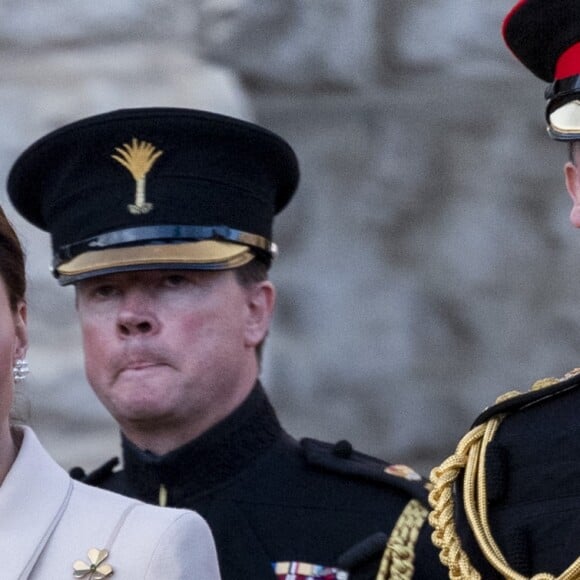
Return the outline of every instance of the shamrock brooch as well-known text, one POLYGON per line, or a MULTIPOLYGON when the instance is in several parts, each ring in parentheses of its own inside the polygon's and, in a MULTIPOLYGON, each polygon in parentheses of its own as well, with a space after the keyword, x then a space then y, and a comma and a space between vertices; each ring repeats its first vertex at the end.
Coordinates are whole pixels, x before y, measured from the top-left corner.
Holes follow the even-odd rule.
POLYGON ((108 550, 100 550, 92 547, 88 552, 89 565, 81 560, 75 561, 73 565, 74 572, 73 574, 74 578, 84 578, 87 580, 102 580, 112 575, 113 573, 113 568, 108 564, 103 563, 109 555, 108 550))

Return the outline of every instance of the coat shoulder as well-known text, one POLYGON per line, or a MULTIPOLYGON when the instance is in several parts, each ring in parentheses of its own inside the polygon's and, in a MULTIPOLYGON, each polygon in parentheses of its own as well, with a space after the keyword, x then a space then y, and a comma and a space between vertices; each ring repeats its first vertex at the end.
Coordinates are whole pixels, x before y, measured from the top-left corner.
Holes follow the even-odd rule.
POLYGON ((410 499, 416 499, 426 505, 429 487, 428 481, 410 467, 402 464, 393 464, 355 450, 349 441, 343 440, 333 444, 309 438, 305 438, 300 441, 300 445, 305 461, 312 468, 343 476, 352 480, 380 484, 408 495, 410 499))
POLYGON ((165 578, 178 579, 193 577, 217 580, 219 576, 215 545, 208 525, 200 515, 190 510, 166 508, 154 506, 76 481, 73 485, 66 511, 60 522, 58 532, 55 536, 56 546, 68 542, 80 558, 87 553, 90 561, 92 551, 99 551, 106 560, 106 566, 121 578, 165 578))
POLYGON ((524 412, 551 403, 559 404, 559 401, 565 400, 565 395, 572 391, 576 391, 580 386, 580 367, 569 372, 561 378, 548 377, 538 380, 526 391, 509 391, 499 397, 494 404, 485 409, 476 419, 472 425, 476 426, 486 422, 490 419, 502 415, 511 415, 524 412))

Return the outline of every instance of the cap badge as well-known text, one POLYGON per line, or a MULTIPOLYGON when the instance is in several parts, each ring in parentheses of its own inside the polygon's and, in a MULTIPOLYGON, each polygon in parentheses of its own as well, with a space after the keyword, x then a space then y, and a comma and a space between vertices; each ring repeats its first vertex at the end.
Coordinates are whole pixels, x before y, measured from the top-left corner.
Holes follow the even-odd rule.
POLYGON ((126 205, 129 212, 135 215, 145 214, 153 209, 153 204, 145 201, 145 189, 146 175, 151 169, 156 160, 163 154, 163 150, 157 150, 153 144, 133 138, 131 144, 126 143, 114 150, 119 154, 110 156, 127 169, 131 174, 136 182, 135 203, 126 205))

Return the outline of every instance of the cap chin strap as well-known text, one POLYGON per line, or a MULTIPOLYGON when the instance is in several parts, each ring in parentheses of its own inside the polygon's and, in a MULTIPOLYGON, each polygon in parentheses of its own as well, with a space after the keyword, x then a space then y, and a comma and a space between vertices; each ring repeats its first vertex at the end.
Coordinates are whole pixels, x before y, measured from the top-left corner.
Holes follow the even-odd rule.
POLYGON ((87 278, 125 272, 160 270, 203 270, 210 271, 235 269, 243 266, 258 257, 257 252, 245 245, 207 240, 196 242, 187 242, 172 244, 117 247, 84 253, 61 265, 53 273, 61 285, 68 285, 87 278))
POLYGON ((547 129, 549 134, 553 139, 561 141, 572 141, 580 139, 580 99, 580 94, 576 94, 577 99, 567 101, 560 106, 554 107, 547 116, 547 129))
POLYGON ((580 75, 575 75, 556 80, 547 86, 545 93, 545 97, 548 102, 545 112, 545 118, 548 132, 551 138, 561 141, 568 141, 580 139, 580 114, 578 111, 578 99, 580 99, 580 75))
POLYGON ((276 257, 278 249, 276 244, 261 236, 234 229, 224 225, 211 226, 173 225, 157 225, 123 229, 110 232, 91 237, 77 242, 59 247, 55 252, 53 263, 55 270, 61 264, 70 260, 77 256, 86 252, 110 248, 136 245, 181 243, 187 241, 202 241, 206 240, 227 241, 244 245, 266 253, 272 258, 276 257))
MULTIPOLYGON (((448 458, 438 467, 432 470, 430 477, 434 487, 429 496, 429 501, 433 509, 429 516, 429 521, 434 530, 431 541, 440 549, 440 561, 450 569, 450 578, 466 580, 480 580, 484 577, 475 569, 461 544, 453 517, 455 506, 453 490, 454 484, 464 470, 463 503, 470 528, 486 560, 507 580, 580 580, 580 556, 561 575, 557 576, 547 573, 538 573, 529 578, 520 574, 511 568, 493 538, 488 519, 485 461, 487 447, 495 435, 506 414, 493 417, 469 431, 460 441, 454 454, 448 458)), ((548 387, 559 382, 556 378, 537 382, 533 389, 548 387)), ((516 390, 499 398, 497 402, 519 395, 516 390)))

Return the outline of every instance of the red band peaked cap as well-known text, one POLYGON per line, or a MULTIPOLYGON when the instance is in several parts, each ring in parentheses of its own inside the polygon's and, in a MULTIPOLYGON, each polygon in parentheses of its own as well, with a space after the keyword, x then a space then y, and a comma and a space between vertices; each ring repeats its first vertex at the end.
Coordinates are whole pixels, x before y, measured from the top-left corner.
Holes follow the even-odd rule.
POLYGON ((549 82, 580 74, 580 0, 520 0, 507 15, 503 22, 502 31, 503 37, 508 47, 518 60, 535 75, 544 81, 549 82))

